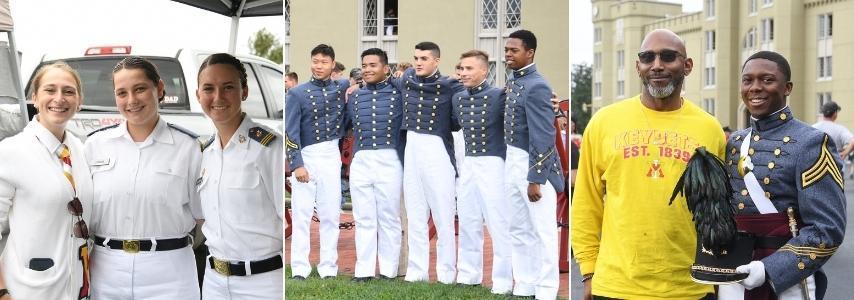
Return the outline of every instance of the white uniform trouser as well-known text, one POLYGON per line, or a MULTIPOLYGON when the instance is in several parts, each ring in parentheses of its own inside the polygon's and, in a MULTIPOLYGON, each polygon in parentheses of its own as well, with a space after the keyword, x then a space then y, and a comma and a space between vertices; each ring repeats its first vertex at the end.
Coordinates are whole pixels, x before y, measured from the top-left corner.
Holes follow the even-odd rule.
POLYGON ((136 299, 160 299, 164 300, 179 299, 200 299, 198 278, 194 255, 192 248, 188 246, 180 249, 165 251, 141 251, 137 253, 128 253, 121 250, 110 249, 100 246, 94 246, 91 258, 91 299, 125 300, 136 299))
POLYGON ((405 281, 428 281, 429 253, 430 243, 428 239, 428 219, 431 214, 438 234, 436 270, 438 281, 445 283, 453 283, 456 273, 456 261, 454 223, 455 206, 454 199, 455 173, 442 140, 438 136, 413 132, 408 132, 405 152, 403 181, 404 197, 408 220, 408 232, 409 257, 405 281))
MULTIPOLYGON (((731 283, 729 284, 724 284, 719 286, 718 293, 718 299, 723 300, 741 300, 746 299, 745 294, 745 287, 737 283, 731 283)), ((796 300, 807 299, 804 295, 804 289, 802 284, 798 283, 782 292, 778 293, 777 300, 796 300)), ((814 276, 810 276, 805 279, 808 292, 809 298, 813 300, 817 299, 815 295, 816 288, 814 276)))
POLYGON ((350 184, 353 206, 353 213, 356 224, 355 240, 357 257, 354 277, 375 277, 377 258, 379 254, 379 262, 380 274, 393 278, 397 276, 401 243, 400 202, 401 198, 403 169, 399 158, 395 149, 382 149, 378 150, 360 150, 355 154, 350 169, 350 184))
POLYGON ((529 168, 529 157, 527 151, 508 145, 505 164, 505 192, 510 201, 510 233, 512 244, 512 268, 516 282, 513 295, 536 295, 536 299, 555 299, 557 293, 559 280, 558 259, 558 230, 556 224, 556 192, 551 184, 547 182, 540 186, 541 198, 538 202, 530 202, 527 193, 528 183, 527 176, 529 168))
MULTIPOLYGON (((215 271, 209 264, 209 260, 206 259, 206 266, 202 293, 205 300, 240 300, 244 299, 248 300, 253 299, 281 299, 283 294, 283 268, 263 273, 244 276, 224 276, 215 271)), ((250 262, 246 262, 247 267, 250 262)))
POLYGON ((291 251, 291 261, 292 275, 307 277, 312 270, 309 261, 310 245, 310 227, 312 215, 315 205, 320 223, 320 260, 317 267, 319 276, 324 277, 337 275, 337 247, 339 231, 341 188, 341 162, 337 139, 306 146, 301 150, 304 166, 308 172, 310 178, 308 183, 301 183, 292 175, 290 179, 292 186, 292 217, 293 225, 291 251))
POLYGON ((492 240, 493 257, 492 268, 492 292, 502 294, 512 290, 511 253, 509 229, 510 201, 504 195, 504 160, 496 156, 483 156, 481 157, 466 157, 463 164, 466 171, 460 175, 460 189, 458 193, 457 205, 459 221, 459 254, 457 282, 467 284, 480 284, 483 276, 483 235, 484 217, 492 240))

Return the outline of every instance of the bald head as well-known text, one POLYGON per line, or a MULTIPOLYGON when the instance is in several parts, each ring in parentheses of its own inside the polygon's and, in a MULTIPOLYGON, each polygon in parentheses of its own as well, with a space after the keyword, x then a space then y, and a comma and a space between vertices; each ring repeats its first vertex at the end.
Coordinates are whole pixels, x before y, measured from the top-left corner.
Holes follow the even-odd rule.
POLYGON ((665 49, 675 50, 684 55, 687 55, 684 41, 677 35, 673 32, 667 29, 656 29, 646 35, 643 40, 640 50, 640 52, 652 50, 658 52, 665 49))

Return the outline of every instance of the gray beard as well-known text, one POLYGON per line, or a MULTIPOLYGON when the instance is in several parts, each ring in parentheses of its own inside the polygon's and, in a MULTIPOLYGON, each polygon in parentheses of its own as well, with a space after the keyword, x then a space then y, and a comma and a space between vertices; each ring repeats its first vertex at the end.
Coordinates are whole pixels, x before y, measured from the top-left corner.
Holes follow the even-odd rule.
POLYGON ((679 84, 681 84, 685 77, 677 77, 668 82, 667 86, 661 87, 657 87, 651 84, 646 80, 643 81, 643 84, 647 90, 650 94, 652 96, 657 99, 661 99, 669 97, 675 90, 676 86, 679 84))

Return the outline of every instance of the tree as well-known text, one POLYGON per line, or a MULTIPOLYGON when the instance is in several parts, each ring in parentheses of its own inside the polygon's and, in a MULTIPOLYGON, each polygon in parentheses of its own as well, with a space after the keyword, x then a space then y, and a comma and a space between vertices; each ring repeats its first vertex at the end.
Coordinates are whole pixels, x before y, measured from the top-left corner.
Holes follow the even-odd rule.
POLYGON ((249 46, 251 54, 269 59, 274 62, 281 64, 283 61, 283 46, 275 36, 264 28, 260 29, 255 35, 249 39, 249 46))
POLYGON ((585 128, 591 117, 592 81, 592 70, 590 65, 584 64, 573 65, 572 75, 571 98, 571 113, 572 119, 576 125, 577 133, 583 133, 585 128))

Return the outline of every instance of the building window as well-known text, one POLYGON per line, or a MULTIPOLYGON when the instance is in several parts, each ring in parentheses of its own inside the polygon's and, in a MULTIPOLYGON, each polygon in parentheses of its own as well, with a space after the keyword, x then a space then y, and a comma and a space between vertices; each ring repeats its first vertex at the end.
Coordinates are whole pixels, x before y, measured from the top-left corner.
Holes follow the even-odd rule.
POLYGON ((596 27, 594 30, 594 42, 597 43, 601 43, 602 39, 602 31, 601 27, 596 27))
POLYGON ((619 97, 621 97, 625 95, 625 81, 623 80, 619 80, 617 81, 616 90, 616 95, 619 97))
POLYGON ((817 94, 817 104, 816 111, 819 112, 821 111, 821 107, 826 103, 832 101, 832 96, 830 92, 825 92, 821 93, 821 92, 817 94))
POLYGON ((713 98, 707 98, 703 99, 703 109, 710 114, 714 116, 715 114, 715 99, 713 98))
POLYGON ((521 23, 521 0, 506 0, 506 9, 505 28, 509 29, 516 28, 520 27, 521 23))
POLYGON ((619 70, 623 70, 625 65, 625 52, 624 50, 620 50, 616 52, 616 59, 617 69, 619 70))
POLYGON ((763 0, 763 6, 766 7, 773 5, 773 0, 763 0))
POLYGON ((712 66, 711 67, 707 67, 704 69, 705 81, 705 87, 714 87, 716 83, 715 76, 715 68, 716 67, 712 66))
POLYGON ((716 32, 714 31, 706 31, 705 34, 705 46, 706 52, 711 52, 715 51, 716 47, 716 32))
POLYGON ((601 70, 602 66, 602 64, 601 53, 597 52, 598 53, 594 53, 593 65, 593 69, 596 70, 601 70))
POLYGON ((747 49, 751 49, 755 47, 755 33, 756 29, 754 28, 750 28, 752 29, 749 29, 745 37, 744 42, 744 48, 747 49))
POLYGON ((620 18, 615 21, 615 42, 619 44, 623 42, 623 20, 624 19, 620 18))
POLYGON ((761 22, 762 32, 761 39, 763 43, 773 42, 774 38, 774 20, 769 18, 770 19, 763 19, 761 22))
POLYGON ((709 18, 714 18, 716 14, 715 13, 715 0, 705 0, 706 17, 709 18))
POLYGON ((398 18, 397 16, 398 0, 363 0, 363 22, 362 20, 363 29, 362 36, 390 36, 397 35, 398 29, 398 18), (382 23, 378 17, 378 16, 383 15, 382 23))
POLYGON ((601 82, 595 82, 594 85, 593 93, 593 97, 598 98, 602 96, 601 91, 601 82))
POLYGON ((819 57, 817 65, 818 69, 818 79, 831 79, 832 75, 832 56, 826 56, 822 57, 819 57))
POLYGON ((501 86, 505 83, 508 77, 499 75, 499 71, 503 75, 508 74, 512 74, 512 70, 506 69, 506 65, 503 60, 503 51, 505 43, 510 33, 520 28, 522 19, 521 0, 478 0, 477 11, 478 16, 475 20, 477 29, 476 33, 475 44, 479 50, 486 52, 489 57, 490 71, 487 80, 490 80, 494 85, 501 86))
POLYGON ((832 31, 833 27, 832 25, 833 15, 829 13, 827 14, 822 14, 818 16, 818 40, 826 39, 832 37, 832 31))
POLYGON ((757 0, 748 0, 748 13, 751 15, 753 15, 757 13, 757 0))

